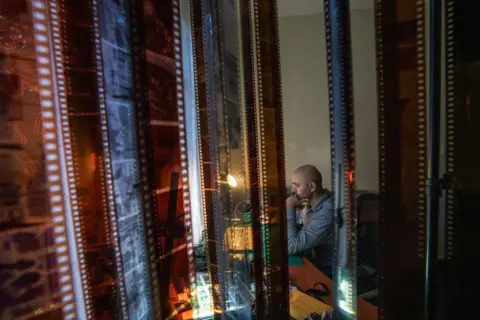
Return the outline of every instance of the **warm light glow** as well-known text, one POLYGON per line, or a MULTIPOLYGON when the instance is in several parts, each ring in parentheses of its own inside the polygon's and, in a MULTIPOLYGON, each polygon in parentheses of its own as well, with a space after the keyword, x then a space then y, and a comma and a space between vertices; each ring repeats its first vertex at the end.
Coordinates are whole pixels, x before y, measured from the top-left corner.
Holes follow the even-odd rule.
POLYGON ((229 174, 227 177, 227 181, 230 187, 235 188, 237 186, 237 182, 235 178, 231 175, 229 174))

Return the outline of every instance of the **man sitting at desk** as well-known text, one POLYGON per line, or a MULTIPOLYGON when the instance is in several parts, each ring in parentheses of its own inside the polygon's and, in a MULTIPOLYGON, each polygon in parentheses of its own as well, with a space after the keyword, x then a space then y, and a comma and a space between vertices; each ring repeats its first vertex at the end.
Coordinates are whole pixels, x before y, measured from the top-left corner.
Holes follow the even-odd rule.
POLYGON ((287 213, 288 249, 288 255, 297 255, 301 254, 309 258, 313 264, 325 274, 330 277, 332 272, 332 252, 334 220, 333 201, 332 193, 322 187, 322 177, 317 168, 312 165, 303 165, 295 170, 292 175, 292 191, 293 195, 286 199, 287 213), (304 200, 308 200, 308 205, 306 210, 296 211, 304 200))

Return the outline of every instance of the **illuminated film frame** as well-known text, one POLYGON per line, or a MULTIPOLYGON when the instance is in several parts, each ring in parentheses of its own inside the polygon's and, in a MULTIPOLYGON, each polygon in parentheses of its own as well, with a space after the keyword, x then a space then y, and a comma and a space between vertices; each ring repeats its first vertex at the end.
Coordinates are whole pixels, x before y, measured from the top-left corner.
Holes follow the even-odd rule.
MULTIPOLYGON (((75 204, 75 196, 69 198, 63 196, 68 193, 69 186, 67 182, 68 174, 66 168, 72 163, 68 157, 68 127, 65 122, 65 118, 58 112, 62 107, 64 93, 62 83, 62 60, 61 48, 58 43, 51 40, 59 37, 58 18, 58 9, 55 2, 47 1, 24 1, 30 15, 32 25, 24 26, 26 30, 32 28, 34 51, 33 61, 19 53, 11 59, 24 59, 25 63, 32 63, 32 67, 36 71, 37 79, 28 79, 36 84, 35 92, 38 93, 38 100, 40 104, 40 116, 43 147, 45 158, 46 181, 49 204, 51 222, 46 226, 39 224, 31 230, 23 229, 26 235, 30 232, 38 232, 37 237, 47 236, 47 230, 51 229, 55 240, 52 246, 55 253, 55 274, 50 274, 51 270, 37 270, 48 278, 53 277, 50 281, 50 286, 56 283, 57 289, 49 288, 55 292, 43 292, 44 297, 38 297, 32 301, 8 307, 2 311, 2 316, 7 319, 40 315, 60 316, 55 310, 61 310, 62 316, 66 319, 75 319, 84 314, 83 301, 74 299, 79 297, 79 282, 80 275, 77 267, 78 263, 74 244, 75 236, 67 230, 73 229, 70 211, 75 204), (56 76, 60 72, 59 84, 56 76)), ((39 282, 46 288, 49 281, 41 278, 39 282)), ((2 231, 2 241, 9 236, 9 232, 2 231)), ((47 268, 46 260, 42 266, 47 268)), ((10 234, 15 234, 15 228, 10 234)), ((27 79, 18 79, 22 82, 27 79)))
POLYGON ((329 83, 330 129, 332 164, 332 187, 335 195, 334 202, 335 230, 334 247, 333 279, 336 284, 334 291, 334 306, 338 319, 356 319, 357 310, 356 277, 356 239, 357 217, 355 191, 355 151, 354 128, 354 112, 352 74, 352 63, 349 8, 349 1, 325 0, 324 4, 328 75, 329 83))
POLYGON ((376 0, 375 5, 378 99, 379 137, 380 221, 380 235, 379 288, 380 292, 379 307, 379 319, 421 318, 424 311, 425 274, 426 160, 426 89, 425 36, 425 2, 416 0, 396 1, 376 0))
MULTIPOLYGON (((62 53, 60 25, 60 11, 56 1, 32 1, 32 14, 34 18, 35 37, 37 41, 37 57, 39 81, 40 86, 45 86, 40 102, 45 111, 43 111, 43 135, 50 140, 58 140, 57 148, 46 148, 46 150, 58 150, 58 154, 46 155, 47 162, 46 166, 48 178, 50 184, 52 213, 57 213, 53 218, 54 224, 57 224, 56 231, 64 231, 56 237, 56 242, 68 242, 70 253, 70 259, 63 258, 62 269, 66 271, 71 269, 72 274, 59 274, 61 282, 69 282, 64 300, 69 302, 69 307, 64 309, 64 319, 73 319, 86 317, 86 302, 80 281, 85 278, 85 272, 78 263, 82 264, 82 245, 77 245, 78 235, 72 230, 76 230, 75 217, 78 213, 78 209, 75 186, 75 180, 71 171, 73 164, 70 136, 67 113, 63 53, 62 53), (62 175, 58 176, 57 170, 61 170, 62 175), (59 215, 63 210, 64 216, 59 215), (50 64, 50 71, 46 68, 50 64), (70 196, 64 199, 64 195, 70 196), (50 166, 48 161, 53 162, 50 166), (63 198, 63 203, 59 202, 63 198)), ((65 252, 67 248, 62 248, 61 252, 65 252)))

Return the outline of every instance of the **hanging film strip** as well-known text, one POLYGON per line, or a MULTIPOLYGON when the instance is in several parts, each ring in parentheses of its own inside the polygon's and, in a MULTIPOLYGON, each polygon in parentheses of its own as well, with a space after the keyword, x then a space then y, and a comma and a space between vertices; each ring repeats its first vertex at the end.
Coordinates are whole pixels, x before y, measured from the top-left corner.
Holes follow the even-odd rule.
POLYGON ((148 96, 148 87, 144 82, 147 77, 146 52, 144 40, 145 32, 144 16, 145 17, 143 1, 131 1, 130 7, 131 11, 132 49, 133 58, 134 77, 133 81, 135 90, 136 116, 136 124, 138 136, 138 150, 141 172, 141 184, 145 217, 146 237, 146 248, 148 251, 150 278, 152 291, 152 302, 153 318, 158 319, 162 319, 162 314, 159 277, 159 273, 157 262, 160 250, 156 242, 157 238, 155 227, 159 221, 157 213, 158 208, 157 199, 153 191, 157 190, 154 167, 154 155, 153 140, 150 134, 150 127, 149 123, 150 116, 150 112, 148 96))
POLYGON ((146 249, 144 211, 141 182, 135 110, 134 81, 132 57, 130 1, 92 0, 92 7, 95 47, 95 60, 102 144, 105 153, 104 168, 112 240, 114 244, 115 258, 117 269, 119 299, 123 319, 146 319, 152 316, 152 300, 150 287, 149 264, 146 249))
POLYGON ((0 182, 0 254, 1 258, 0 277, 0 318, 5 319, 29 319, 39 317, 61 319, 74 319, 84 316, 82 301, 76 300, 75 293, 80 275, 76 266, 76 248, 68 242, 76 242, 68 230, 73 230, 70 214, 70 203, 74 208, 75 202, 74 193, 70 193, 65 185, 68 147, 64 147, 63 142, 68 141, 68 128, 58 110, 62 105, 60 101, 64 94, 61 47, 59 43, 59 11, 55 1, 5 1, 0 4, 0 107, 0 155, 2 171, 0 182))
POLYGON ((254 253, 253 268, 253 272, 255 276, 255 311, 257 316, 261 318, 266 314, 265 307, 266 297, 264 272, 262 222, 260 209, 261 189, 258 160, 259 146, 258 142, 257 109, 256 94, 254 36, 253 28, 254 30, 252 11, 252 1, 246 0, 238 1, 238 8, 241 19, 240 21, 241 31, 241 54, 243 57, 243 73, 244 95, 243 102, 245 105, 245 114, 247 142, 246 150, 247 149, 251 211, 251 217, 253 232, 253 247, 254 253))
POLYGON ((190 209, 190 198, 189 175, 187 150, 181 38, 181 14, 179 1, 163 1, 141 0, 132 2, 135 84, 137 88, 137 119, 139 127, 139 149, 144 181, 150 180, 148 188, 155 198, 150 201, 155 215, 151 218, 152 228, 147 227, 147 247, 151 259, 153 253, 156 257, 156 270, 151 260, 154 313, 162 319, 177 319, 184 312, 196 308, 196 282, 192 227, 192 213, 190 209), (148 236, 152 232, 155 237, 154 246, 148 236), (155 307, 160 302, 159 308, 155 307))
POLYGON ((194 62, 195 86, 195 94, 197 113, 197 124, 199 147, 200 165, 200 181, 202 196, 202 211, 204 227, 206 230, 205 256, 211 285, 207 290, 203 298, 206 302, 204 307, 197 312, 200 314, 213 314, 215 310, 220 310, 220 296, 213 288, 218 285, 219 281, 216 268, 217 264, 216 246, 217 240, 215 231, 213 194, 215 178, 213 180, 211 167, 213 163, 212 155, 210 151, 210 142, 208 118, 207 98, 205 59, 206 53, 204 49, 205 39, 208 35, 203 27, 204 23, 201 0, 191 1, 190 9, 191 13, 194 62))
POLYGON ((191 1, 192 32, 194 40, 196 101, 200 150, 200 154, 201 168, 200 168, 203 203, 203 219, 206 230, 206 249, 208 269, 211 285, 208 289, 210 292, 211 302, 207 303, 212 305, 205 308, 207 312, 211 308, 210 314, 221 312, 224 308, 220 291, 214 288, 221 288, 224 292, 224 278, 219 276, 220 268, 220 262, 217 251, 221 242, 221 236, 218 231, 215 221, 216 214, 215 203, 215 192, 218 188, 216 174, 216 163, 217 159, 216 154, 211 152, 216 135, 210 135, 215 132, 211 127, 210 122, 211 121, 210 109, 207 98, 209 95, 207 87, 209 84, 207 77, 212 74, 208 72, 208 62, 207 58, 210 52, 205 49, 211 46, 209 23, 205 25, 210 9, 201 0, 191 1))
POLYGON ((331 152, 332 158, 332 186, 335 196, 334 204, 335 212, 335 228, 333 278, 336 283, 334 295, 334 306, 338 315, 339 319, 356 319, 356 228, 357 220, 354 177, 355 169, 354 111, 353 98, 351 43, 350 34, 349 1, 326 0, 324 4, 326 35, 327 61, 329 86, 330 122, 331 152))
MULTIPOLYGON (((253 0, 252 5, 252 28, 255 86, 257 90, 255 98, 258 104, 256 108, 257 134, 258 151, 257 156, 260 219, 263 249, 264 294, 264 316, 270 318, 286 318, 289 314, 288 285, 288 271, 286 216, 285 207, 286 187, 283 119, 279 49, 279 25, 277 0, 253 0)), ((248 149, 253 150, 253 145, 248 149)), ((256 140, 252 138, 251 143, 256 140)))
POLYGON ((120 250, 113 232, 117 233, 115 225, 114 208, 111 179, 106 179, 105 164, 108 157, 108 149, 102 149, 101 121, 97 88, 97 81, 94 39, 93 2, 83 3, 70 0, 59 0, 61 23, 61 37, 65 77, 65 96, 66 110, 61 109, 60 112, 67 117, 70 133, 70 143, 66 142, 66 147, 71 148, 71 167, 68 168, 70 177, 76 177, 70 183, 70 192, 77 195, 76 204, 78 204, 78 212, 72 212, 79 251, 80 271, 82 275, 83 292, 87 318, 94 318, 103 316, 116 317, 126 313, 124 308, 116 308, 122 296, 117 287, 120 259, 116 258, 120 250), (109 201, 108 189, 112 198, 109 201), (98 222, 103 220, 103 224, 98 222))
POLYGON ((480 47, 476 41, 472 41, 470 35, 480 30, 480 24, 476 18, 480 12, 480 3, 458 0, 448 0, 445 4, 445 40, 446 126, 446 228, 445 238, 446 280, 445 301, 451 301, 445 308, 445 319, 455 319, 469 316, 477 303, 474 297, 478 289, 478 270, 472 262, 479 256, 477 245, 479 237, 477 232, 480 222, 475 212, 479 212, 478 196, 480 192, 479 182, 480 172, 478 165, 480 154, 476 146, 480 143, 480 133, 478 129, 480 122, 478 84, 480 80, 480 47))
POLYGON ((249 208, 249 196, 244 156, 245 141, 244 134, 244 120, 241 106, 243 82, 241 75, 242 56, 240 50, 238 5, 236 1, 225 2, 209 1, 193 1, 191 9, 195 42, 195 64, 198 117, 198 127, 201 144, 202 182, 205 220, 207 233, 209 265, 214 310, 236 317, 249 318, 252 314, 252 303, 250 283, 250 258, 252 249, 251 212, 238 208, 249 208))
POLYGON ((379 319, 400 319, 406 317, 418 320, 424 313, 425 271, 425 232, 426 196, 425 188, 426 174, 426 165, 425 58, 425 28, 424 1, 394 1, 376 0, 375 5, 379 120, 380 220, 380 254, 379 285, 380 294, 379 309, 379 319))
POLYGON ((447 0, 445 4, 444 13, 444 27, 443 38, 445 50, 445 75, 444 79, 445 83, 446 125, 446 173, 445 177, 449 181, 445 193, 445 258, 446 262, 445 279, 446 279, 445 286, 445 301, 453 302, 444 308, 445 319, 451 319, 456 310, 449 305, 454 305, 456 301, 454 297, 459 293, 454 291, 458 288, 455 284, 456 282, 456 271, 454 267, 455 249, 455 218, 457 210, 457 204, 455 200, 454 178, 456 169, 455 156, 455 104, 456 100, 455 95, 455 80, 456 78, 455 71, 455 0, 447 0))

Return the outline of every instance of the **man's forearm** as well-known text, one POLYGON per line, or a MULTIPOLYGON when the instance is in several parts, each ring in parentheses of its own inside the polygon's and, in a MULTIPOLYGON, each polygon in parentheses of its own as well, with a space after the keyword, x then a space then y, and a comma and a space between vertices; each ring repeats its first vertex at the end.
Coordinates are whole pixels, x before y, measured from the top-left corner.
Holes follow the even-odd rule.
POLYGON ((291 255, 298 253, 299 245, 297 242, 297 235, 299 231, 297 227, 296 221, 297 213, 295 209, 296 208, 287 208, 287 224, 288 254, 291 255))

